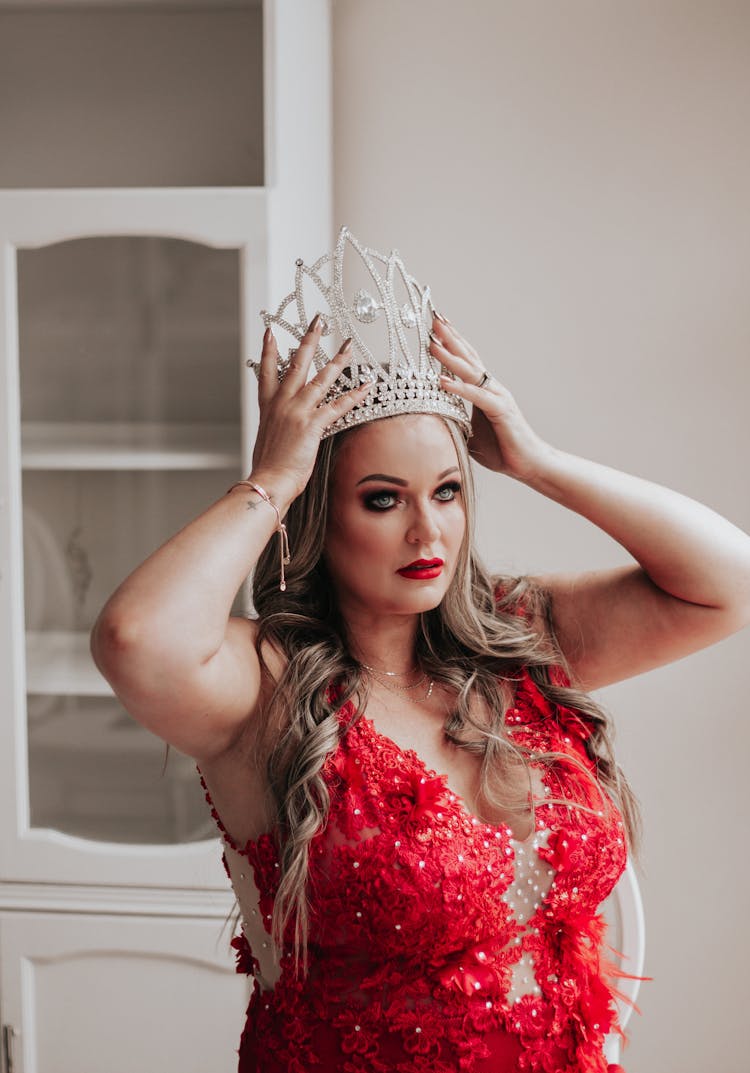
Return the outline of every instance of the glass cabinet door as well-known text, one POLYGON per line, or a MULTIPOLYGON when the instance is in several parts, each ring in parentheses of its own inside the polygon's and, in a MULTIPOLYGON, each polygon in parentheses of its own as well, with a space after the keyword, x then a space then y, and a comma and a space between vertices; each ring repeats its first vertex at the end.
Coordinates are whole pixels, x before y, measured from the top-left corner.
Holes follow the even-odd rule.
POLYGON ((263 186, 265 180, 264 115, 264 4, 257 0, 89 0, 72 2, 0 0, 0 189, 215 188, 263 186))
POLYGON ((240 277, 238 252, 176 239, 148 237, 96 237, 18 251, 17 258, 28 768, 28 826, 94 842, 173 846, 215 838, 193 760, 171 749, 165 766, 165 744, 131 720, 97 670, 89 653, 89 632, 106 598, 141 561, 218 497, 238 476, 241 454, 240 371, 240 277))

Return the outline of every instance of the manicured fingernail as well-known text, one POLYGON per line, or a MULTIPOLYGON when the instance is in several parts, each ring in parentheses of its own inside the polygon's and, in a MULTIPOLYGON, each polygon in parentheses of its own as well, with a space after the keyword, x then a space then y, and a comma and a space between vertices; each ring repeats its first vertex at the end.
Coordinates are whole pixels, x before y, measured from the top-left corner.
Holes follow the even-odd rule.
POLYGON ((265 330, 263 338, 263 343, 268 343, 272 336, 271 329, 269 325, 265 330))
POLYGON ((449 324, 450 322, 440 313, 437 310, 433 309, 433 314, 438 320, 444 324, 449 324))
POLYGON ((308 326, 308 332, 317 330, 320 322, 320 314, 316 314, 310 322, 308 326))
POLYGON ((352 339, 350 336, 343 344, 340 349, 339 354, 348 354, 352 347, 352 339))

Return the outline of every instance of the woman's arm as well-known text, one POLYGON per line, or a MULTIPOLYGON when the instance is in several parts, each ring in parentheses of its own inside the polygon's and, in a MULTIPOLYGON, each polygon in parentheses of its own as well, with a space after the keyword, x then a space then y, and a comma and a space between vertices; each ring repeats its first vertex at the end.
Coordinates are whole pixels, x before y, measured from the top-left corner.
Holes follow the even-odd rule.
POLYGON ((589 691, 667 663, 713 643, 750 623, 750 537, 708 507, 667 488, 557 449, 544 442, 529 426, 509 391, 493 377, 479 388, 484 365, 475 350, 446 321, 434 321, 432 350, 457 378, 445 380, 443 387, 473 404, 471 454, 486 467, 506 474, 594 522, 631 553, 638 565, 571 575, 554 575, 537 579, 552 595, 552 622, 562 650, 578 683, 589 691))
POLYGON ((537 579, 552 595, 552 619, 559 642, 576 678, 588 691, 667 663, 718 641, 750 623, 750 537, 716 512, 688 497, 657 484, 549 447, 534 474, 522 482, 591 521, 621 544, 639 565, 579 574, 542 577, 537 579))
MULTIPOLYGON (((248 487, 240 487, 225 495, 161 546, 121 583, 100 612, 91 634, 91 651, 95 662, 133 718, 187 754, 206 760, 228 747, 257 703, 261 683, 260 666, 255 649, 256 623, 228 616, 236 594, 278 524, 273 508, 248 487)), ((293 497, 291 486, 275 476, 253 471, 252 479, 269 493, 283 515, 293 497)))
MULTIPOLYGON (((255 492, 243 485, 224 496, 160 547, 120 584, 103 608, 91 633, 92 656, 131 716, 182 751, 201 760, 214 758, 233 744, 257 705, 261 683, 261 669, 255 646, 257 625, 245 619, 229 617, 233 599, 277 527, 276 511, 255 492)), ((348 359, 347 346, 307 384, 306 380, 321 328, 315 317, 281 385, 277 378, 278 351, 270 330, 264 337, 259 379, 260 424, 254 450, 251 479, 269 494, 282 515, 310 478, 323 429, 362 400, 370 385, 355 389, 324 405, 322 399, 348 359)))

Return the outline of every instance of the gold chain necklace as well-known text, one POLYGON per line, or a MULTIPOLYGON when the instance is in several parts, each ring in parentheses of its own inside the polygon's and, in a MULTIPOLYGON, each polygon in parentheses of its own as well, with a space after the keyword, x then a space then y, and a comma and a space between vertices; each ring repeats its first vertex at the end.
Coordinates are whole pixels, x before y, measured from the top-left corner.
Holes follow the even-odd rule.
POLYGON ((359 661, 361 666, 370 671, 376 673, 390 677, 405 677, 408 675, 413 674, 417 668, 413 668, 405 672, 397 672, 382 670, 363 663, 364 662, 359 661))
MULTIPOLYGON (((405 693, 413 690, 424 684, 427 679, 427 675, 423 673, 421 678, 416 682, 410 685, 404 686, 400 686, 395 683, 388 683, 384 681, 378 682, 387 690, 394 693, 405 693)), ((362 667, 375 675, 384 675, 390 677, 404 677, 414 671, 402 672, 394 672, 382 671, 362 663, 362 667)), ((434 686, 434 680, 430 679, 426 694, 426 698, 430 698, 432 694, 434 686)))

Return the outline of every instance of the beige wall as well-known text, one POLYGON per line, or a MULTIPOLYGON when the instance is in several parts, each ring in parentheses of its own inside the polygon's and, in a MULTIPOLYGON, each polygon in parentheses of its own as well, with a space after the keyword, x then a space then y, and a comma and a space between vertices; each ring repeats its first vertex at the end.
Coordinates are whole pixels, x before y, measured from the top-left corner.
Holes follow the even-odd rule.
MULTIPOLYGON (((750 530, 748 399, 750 395, 748 280, 750 265, 750 4, 725 0, 534 3, 481 0, 334 0, 335 220, 376 248, 396 246, 416 276, 431 284, 437 305, 482 352, 543 436, 563 448, 666 484, 708 504, 750 530)), ((750 656, 748 631, 696 656, 601 692, 600 698, 616 717, 620 756, 643 803, 646 830, 642 880, 648 927, 647 973, 625 1063, 629 1073, 738 1073, 747 1068, 746 1015, 748 844, 747 762, 749 738, 742 675, 750 656)), ((628 561, 623 549, 575 515, 502 478, 483 475, 483 551, 494 566, 525 571, 577 569, 628 561)))
POLYGON ((251 0, 242 8, 236 3, 170 4, 48 3, 7 4, 0 0, 0 183, 0 188, 140 187, 261 185, 263 181, 262 14, 260 4, 251 0))

